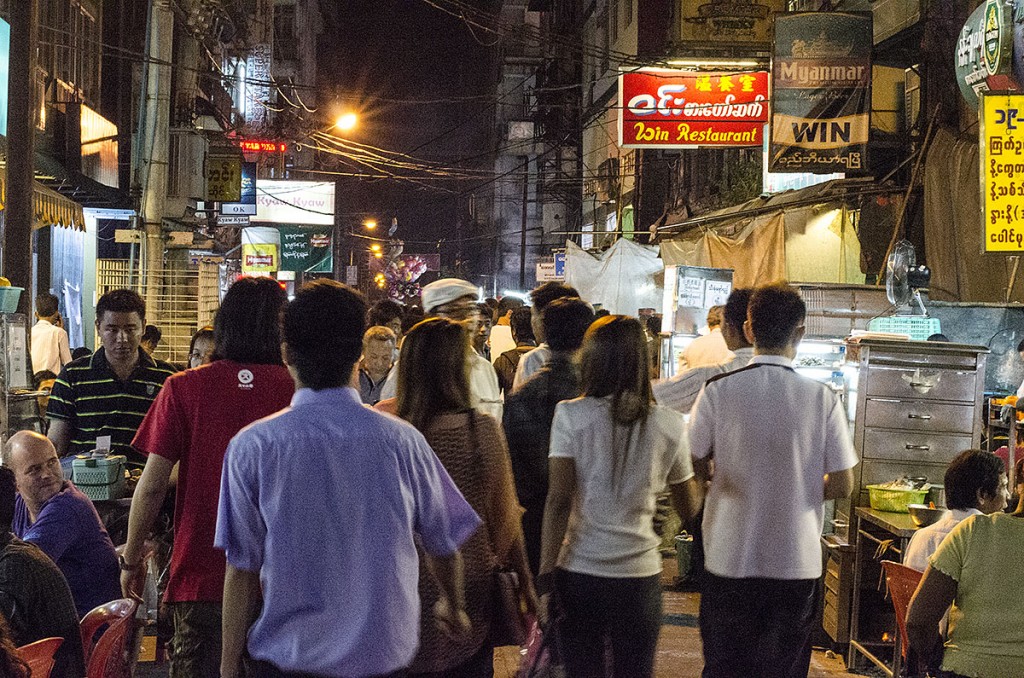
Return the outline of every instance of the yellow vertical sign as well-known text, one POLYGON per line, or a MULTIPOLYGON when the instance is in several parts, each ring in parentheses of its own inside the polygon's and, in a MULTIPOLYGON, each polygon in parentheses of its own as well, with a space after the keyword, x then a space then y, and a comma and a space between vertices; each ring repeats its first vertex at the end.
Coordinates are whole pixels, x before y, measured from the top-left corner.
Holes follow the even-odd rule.
POLYGON ((1024 253, 1024 94, 984 94, 980 101, 981 132, 980 137, 982 229, 983 235, 982 251, 986 253, 1024 253))

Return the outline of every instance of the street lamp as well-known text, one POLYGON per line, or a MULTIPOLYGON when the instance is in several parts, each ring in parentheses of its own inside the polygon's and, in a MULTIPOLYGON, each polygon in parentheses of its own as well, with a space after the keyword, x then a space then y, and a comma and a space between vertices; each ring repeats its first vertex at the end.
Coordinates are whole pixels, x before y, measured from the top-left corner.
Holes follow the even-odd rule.
POLYGON ((363 225, 366 229, 371 230, 375 229, 377 225, 376 221, 371 219, 364 222, 363 225))
POLYGON ((336 128, 341 131, 350 131, 355 128, 358 123, 358 118, 356 114, 352 112, 348 112, 343 114, 337 118, 335 125, 336 128))

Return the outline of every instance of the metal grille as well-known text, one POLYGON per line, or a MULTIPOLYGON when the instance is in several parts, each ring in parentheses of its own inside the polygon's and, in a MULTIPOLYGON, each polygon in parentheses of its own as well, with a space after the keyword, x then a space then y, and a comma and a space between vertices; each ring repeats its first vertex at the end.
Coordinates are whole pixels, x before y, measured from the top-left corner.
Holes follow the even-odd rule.
MULTIPOLYGON (((201 327, 211 324, 219 304, 218 289, 218 272, 216 264, 201 263, 197 266, 183 261, 179 266, 169 261, 169 267, 157 269, 153 283, 157 286, 155 307, 147 308, 147 323, 156 325, 162 332, 161 341, 155 353, 156 358, 183 366, 187 365, 189 345, 193 334, 201 327)), ((139 278, 138 265, 130 272, 128 260, 98 259, 97 264, 97 296, 114 289, 128 288, 131 282, 135 282, 134 288, 141 293, 138 284, 139 278)))

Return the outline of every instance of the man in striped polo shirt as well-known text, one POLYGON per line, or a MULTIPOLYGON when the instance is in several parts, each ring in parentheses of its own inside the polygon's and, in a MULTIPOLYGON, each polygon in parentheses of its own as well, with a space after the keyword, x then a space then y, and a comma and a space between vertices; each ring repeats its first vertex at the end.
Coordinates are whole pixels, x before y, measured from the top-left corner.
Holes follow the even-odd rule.
POLYGON ((145 302, 136 292, 125 289, 111 290, 101 297, 96 308, 96 324, 102 347, 93 354, 65 365, 52 389, 47 414, 49 421, 48 435, 60 457, 88 453, 95 448, 98 436, 111 436, 111 453, 125 455, 130 463, 145 464, 145 458, 133 450, 130 444, 142 420, 166 379, 176 371, 172 365, 152 358, 139 347, 145 326, 145 302))

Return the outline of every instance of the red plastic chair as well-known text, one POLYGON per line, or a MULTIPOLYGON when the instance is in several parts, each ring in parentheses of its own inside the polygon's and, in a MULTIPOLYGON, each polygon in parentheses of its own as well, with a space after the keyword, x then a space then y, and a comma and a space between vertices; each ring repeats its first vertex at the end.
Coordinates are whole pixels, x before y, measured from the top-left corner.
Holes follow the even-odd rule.
POLYGON ((881 564, 885 572, 887 586, 893 605, 901 641, 902 654, 905 658, 909 642, 906 629, 906 620, 909 603, 921 580, 923 573, 899 563, 892 561, 882 561, 881 564))
POLYGON ((97 607, 88 613, 80 623, 80 629, 88 677, 117 676, 130 674, 132 637, 137 627, 135 616, 138 606, 138 602, 130 599, 119 599, 97 607), (108 625, 95 643, 93 642, 97 632, 104 624, 108 625), (109 663, 111 673, 106 672, 109 663))
POLYGON ((63 643, 64 639, 60 637, 50 637, 33 642, 17 648, 17 653, 28 665, 30 678, 48 678, 55 663, 55 654, 63 643))

